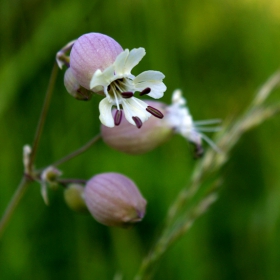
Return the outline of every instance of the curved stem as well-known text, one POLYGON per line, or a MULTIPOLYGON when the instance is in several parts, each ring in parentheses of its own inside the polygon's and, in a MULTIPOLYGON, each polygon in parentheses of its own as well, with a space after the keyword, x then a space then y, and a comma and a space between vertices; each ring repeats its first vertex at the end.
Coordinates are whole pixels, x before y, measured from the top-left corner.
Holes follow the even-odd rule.
POLYGON ((0 239, 4 231, 15 210, 26 191, 28 187, 33 180, 34 176, 33 175, 33 167, 38 148, 43 129, 48 111, 57 75, 58 67, 56 63, 55 63, 52 70, 50 78, 48 87, 46 93, 45 98, 40 117, 38 123, 36 132, 34 137, 33 146, 30 154, 29 161, 26 167, 26 173, 23 177, 7 207, 2 218, 0 222, 0 239))
POLYGON ((24 176, 21 181, 5 211, 3 216, 0 222, 0 238, 1 238, 5 229, 15 210, 21 199, 25 193, 29 185, 32 181, 26 177, 24 176))
POLYGON ((83 153, 87 150, 95 143, 100 139, 101 139, 101 134, 99 134, 94 137, 88 142, 85 145, 73 152, 63 158, 52 164, 50 165, 57 167, 57 166, 62 164, 75 157, 83 153))
POLYGON ((56 63, 55 63, 52 70, 49 83, 46 94, 43 106, 35 135, 30 156, 30 162, 29 160, 28 170, 31 175, 32 169, 33 163, 34 163, 38 148, 42 133, 49 107, 53 92, 58 70, 58 67, 56 63))

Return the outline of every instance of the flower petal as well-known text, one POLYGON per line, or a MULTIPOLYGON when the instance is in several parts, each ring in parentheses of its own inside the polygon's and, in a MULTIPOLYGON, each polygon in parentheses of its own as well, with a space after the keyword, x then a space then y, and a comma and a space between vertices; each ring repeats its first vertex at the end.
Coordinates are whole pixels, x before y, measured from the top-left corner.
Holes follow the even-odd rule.
POLYGON ((120 75, 121 76, 126 75, 124 76, 130 75, 131 70, 137 65, 144 56, 145 54, 145 49, 143 48, 139 48, 137 49, 133 49, 129 52, 127 49, 123 52, 126 52, 127 55, 126 56, 122 55, 124 56, 119 55, 116 60, 114 64, 115 68, 116 75, 120 75))
POLYGON ((114 65, 115 73, 117 76, 121 76, 123 74, 125 66, 127 59, 127 58, 129 55, 129 51, 130 50, 126 49, 118 55, 113 65, 114 65))
POLYGON ((125 65, 124 72, 126 74, 130 74, 131 70, 138 64, 145 55, 146 53, 144 48, 140 48, 136 49, 132 49, 130 52, 125 65))
POLYGON ((111 81, 114 77, 114 69, 112 65, 108 67, 103 71, 103 72, 99 69, 95 71, 92 78, 90 82, 90 89, 92 89, 98 86, 102 86, 107 87, 111 82, 111 81))
POLYGON ((149 81, 160 80, 160 81, 164 79, 165 77, 166 76, 162 73, 158 71, 148 70, 150 71, 145 71, 140 74, 135 78, 135 82, 139 83, 149 81))
POLYGON ((103 124, 108 127, 114 127, 114 121, 111 110, 112 106, 112 105, 107 98, 103 98, 99 104, 99 108, 100 114, 99 118, 102 124, 103 124))
POLYGON ((131 124, 135 125, 135 123, 133 119, 131 118, 136 116, 140 118, 143 123, 152 115, 150 113, 146 111, 147 105, 145 102, 139 99, 133 97, 125 100, 123 100, 122 104, 124 112, 126 118, 131 124))
POLYGON ((136 92, 137 91, 141 91, 147 88, 151 88, 151 92, 147 95, 156 99, 161 98, 166 90, 166 87, 162 80, 165 76, 160 72, 159 71, 155 71, 149 70, 151 71, 147 71, 143 72, 136 77, 133 82, 134 82, 136 92))

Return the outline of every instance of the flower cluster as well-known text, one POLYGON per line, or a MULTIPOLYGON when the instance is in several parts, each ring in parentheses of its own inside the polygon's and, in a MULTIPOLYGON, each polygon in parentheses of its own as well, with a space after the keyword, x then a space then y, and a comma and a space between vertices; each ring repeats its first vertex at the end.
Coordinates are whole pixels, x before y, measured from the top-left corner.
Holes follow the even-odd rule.
MULTIPOLYGON (((144 48, 125 50, 113 39, 105 35, 97 33, 88 33, 69 43, 57 53, 56 59, 59 67, 67 66, 64 78, 64 83, 68 92, 78 100, 90 100, 93 94, 104 96, 99 104, 101 127, 101 136, 105 143, 116 150, 130 154, 141 154, 152 150, 166 141, 173 135, 177 133, 181 135, 195 146, 195 156, 199 157, 203 154, 202 139, 206 140, 212 146, 217 149, 213 142, 201 131, 215 131, 216 128, 202 127, 208 124, 215 124, 219 120, 199 121, 193 121, 184 99, 180 90, 175 90, 172 96, 172 104, 168 105, 158 101, 142 100, 135 96, 138 91, 140 97, 146 95, 156 99, 160 99, 167 88, 163 82, 164 76, 161 72, 151 70, 143 72, 136 76, 131 73, 132 69, 138 64, 145 54, 144 48), (157 118, 150 118, 151 114, 157 118)), ((134 182, 124 175, 112 172, 94 175, 90 180, 79 183, 79 180, 66 183, 64 194, 65 201, 72 210, 82 212, 89 212, 99 222, 105 225, 126 227, 142 220, 146 211, 146 202, 134 182)), ((47 168, 42 174, 43 187, 42 195, 46 199, 46 183, 51 184, 61 174, 54 168, 47 168)), ((25 149, 25 161, 27 167, 29 150, 25 149)))
POLYGON ((100 117, 101 123, 109 127, 113 127, 120 124, 122 120, 123 112, 128 122, 134 125, 138 128, 141 128, 143 123, 152 115, 158 118, 163 118, 163 114, 157 109, 144 102, 135 96, 135 92, 139 92, 139 96, 146 95, 156 99, 161 98, 166 89, 165 85, 162 81, 165 77, 160 71, 145 71, 135 77, 130 71, 138 64, 145 54, 145 48, 132 49, 130 52, 128 49, 123 50, 121 46, 113 39, 105 35, 98 33, 89 33, 82 36, 75 41, 70 43, 57 53, 57 63, 61 67, 65 64, 68 68, 65 74, 64 80, 67 91, 77 99, 86 100, 90 99, 91 95, 94 93, 104 96, 99 105, 100 117), (66 56, 66 52, 71 49, 70 58, 66 56), (112 107, 116 108, 114 115, 111 114, 112 107))

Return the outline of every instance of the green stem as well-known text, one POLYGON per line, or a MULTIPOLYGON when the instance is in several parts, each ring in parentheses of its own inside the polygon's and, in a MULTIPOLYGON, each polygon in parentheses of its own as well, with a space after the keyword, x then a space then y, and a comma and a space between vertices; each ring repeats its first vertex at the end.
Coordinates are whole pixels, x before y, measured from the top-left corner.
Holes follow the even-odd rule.
POLYGON ((35 135, 33 143, 32 150, 30 155, 30 159, 28 169, 30 175, 32 172, 32 168, 35 161, 35 157, 36 157, 39 144, 43 130, 48 111, 53 92, 54 87, 57 75, 58 69, 56 62, 55 63, 52 70, 49 83, 45 97, 44 103, 43 106, 35 135))
POLYGON ((26 191, 31 182, 34 181, 33 167, 38 148, 45 122, 53 92, 55 82, 57 77, 58 67, 56 63, 55 63, 52 70, 44 102, 34 138, 33 145, 29 160, 28 166, 26 166, 26 173, 23 177, 7 207, 2 218, 0 222, 0 239, 3 234, 4 230, 5 229, 15 210, 26 191))
POLYGON ((85 145, 73 152, 63 158, 52 164, 50 165, 57 167, 57 166, 62 164, 79 155, 83 153, 87 150, 95 143, 100 139, 101 139, 101 134, 99 134, 94 137, 88 142, 85 145))
POLYGON ((5 211, 3 216, 0 222, 0 240, 6 227, 13 214, 21 199, 25 193, 29 185, 32 181, 26 177, 24 176, 21 181, 5 211))

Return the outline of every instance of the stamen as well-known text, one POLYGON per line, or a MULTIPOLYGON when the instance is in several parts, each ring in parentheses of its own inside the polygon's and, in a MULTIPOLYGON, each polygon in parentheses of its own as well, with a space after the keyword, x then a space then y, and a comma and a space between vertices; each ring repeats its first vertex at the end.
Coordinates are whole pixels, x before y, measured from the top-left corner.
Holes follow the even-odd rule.
POLYGON ((153 115, 154 116, 160 119, 162 119, 164 116, 160 111, 153 107, 149 106, 147 106, 146 111, 147 111, 153 115))
POLYGON ((108 85, 107 90, 108 91, 110 91, 111 87, 112 86, 108 85))
POLYGON ((123 98, 128 99, 126 98, 131 98, 133 96, 133 92, 122 92, 121 94, 123 98))
POLYGON ((114 123, 117 127, 121 122, 122 118, 122 110, 117 110, 114 117, 114 123))
POLYGON ((142 91, 140 92, 140 96, 142 96, 151 92, 151 88, 148 87, 146 88, 142 91))
POLYGON ((138 129, 139 127, 139 130, 142 126, 142 122, 140 118, 136 116, 132 117, 132 118, 134 121, 138 129))
POLYGON ((200 137, 206 141, 216 152, 220 153, 222 152, 218 146, 217 148, 217 146, 209 137, 202 133, 199 133, 200 137))
POLYGON ((200 125, 204 125, 213 124, 221 123, 221 120, 219 119, 211 119, 209 120, 204 120, 194 121, 194 122, 196 126, 200 125))
POLYGON ((216 132, 221 130, 221 127, 200 127, 194 126, 197 131, 202 132, 216 132))
POLYGON ((117 110, 120 110, 119 101, 117 95, 117 94, 113 88, 113 91, 115 99, 116 107, 117 105, 117 110))
POLYGON ((114 85, 116 89, 118 92, 122 92, 123 90, 120 84, 118 83, 120 82, 114 82, 114 85))

